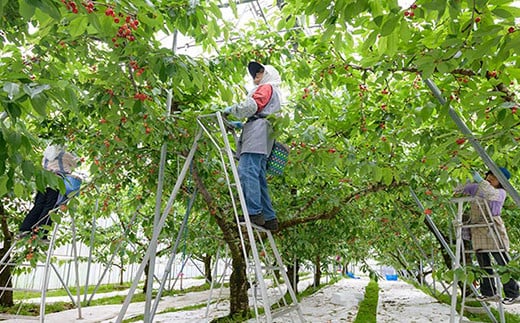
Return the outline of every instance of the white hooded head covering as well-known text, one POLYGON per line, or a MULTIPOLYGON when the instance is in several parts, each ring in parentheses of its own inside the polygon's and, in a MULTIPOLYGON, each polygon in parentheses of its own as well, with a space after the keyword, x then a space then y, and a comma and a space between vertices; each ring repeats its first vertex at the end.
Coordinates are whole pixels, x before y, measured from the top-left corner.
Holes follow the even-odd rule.
POLYGON ((281 83, 281 78, 279 73, 273 66, 269 65, 264 65, 264 75, 259 84, 270 84, 274 86, 279 87, 281 83))
POLYGON ((248 70, 253 79, 260 69, 264 68, 264 74, 262 79, 258 85, 265 84, 270 84, 274 86, 279 87, 281 83, 281 78, 279 72, 271 65, 264 65, 254 61, 253 61, 248 64, 248 70))

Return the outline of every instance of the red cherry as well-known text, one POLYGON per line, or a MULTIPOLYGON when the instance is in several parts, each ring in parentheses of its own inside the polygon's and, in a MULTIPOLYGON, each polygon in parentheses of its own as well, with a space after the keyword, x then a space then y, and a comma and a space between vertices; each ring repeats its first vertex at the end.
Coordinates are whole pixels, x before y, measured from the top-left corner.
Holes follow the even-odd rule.
POLYGON ((515 31, 515 27, 511 26, 513 27, 509 27, 508 30, 509 33, 513 33, 515 31))
POLYGON ((482 20, 481 19, 480 17, 476 17, 474 21, 476 22, 474 23, 478 23, 482 20))

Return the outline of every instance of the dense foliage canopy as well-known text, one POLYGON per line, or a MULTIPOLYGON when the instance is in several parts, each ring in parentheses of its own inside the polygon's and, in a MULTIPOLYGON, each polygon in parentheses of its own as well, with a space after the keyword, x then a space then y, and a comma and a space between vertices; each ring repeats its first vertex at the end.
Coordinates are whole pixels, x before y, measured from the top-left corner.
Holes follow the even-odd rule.
MULTIPOLYGON (((10 232, 15 231, 23 216, 13 204, 31 199, 35 189, 43 189, 53 178, 39 166, 42 151, 49 142, 64 143, 85 159, 81 169, 89 174, 88 185, 71 207, 87 241, 93 215, 115 219, 112 226, 98 229, 95 239, 100 259, 109 255, 102 247, 125 239, 144 248, 152 230, 161 146, 167 144, 165 191, 170 192, 192 141, 198 115, 211 113, 243 98, 247 62, 254 59, 278 67, 284 80, 285 106, 276 126, 280 139, 293 147, 284 177, 269 180, 282 229, 278 237, 285 259, 312 260, 342 255, 352 262, 378 256, 397 266, 414 266, 434 244, 423 221, 425 215, 431 215, 442 230, 448 233, 454 210, 449 201, 453 186, 468 179, 472 168, 485 172, 486 167, 447 111, 452 107, 496 163, 511 170, 513 186, 518 182, 519 115, 516 94, 519 90, 520 8, 509 0, 421 0, 403 7, 395 0, 279 1, 263 8, 266 15, 237 28, 230 16, 237 17, 249 1, 149 1, 0 0, 1 23, 0 34, 0 191, 10 232), (206 55, 192 56, 165 46, 160 37, 176 33, 191 37, 206 55), (424 83, 431 78, 449 102, 442 106, 424 83), (410 189, 416 193, 426 209, 424 213, 411 196, 410 189)), ((213 252, 219 234, 213 219, 227 214, 214 212, 205 200, 198 199, 193 209, 189 245, 197 253, 213 252)), ((197 170, 217 203, 222 192, 216 152, 202 148, 195 158, 197 170)), ((519 235, 514 203, 509 199, 504 214, 516 250, 519 235)), ((161 237, 167 244, 180 223, 171 216, 161 237)), ((127 248, 120 252, 123 261, 138 261, 143 249, 127 248)), ((189 179, 184 191, 188 200, 194 182, 189 179)), ((179 201, 175 214, 183 214, 186 201, 179 201)))

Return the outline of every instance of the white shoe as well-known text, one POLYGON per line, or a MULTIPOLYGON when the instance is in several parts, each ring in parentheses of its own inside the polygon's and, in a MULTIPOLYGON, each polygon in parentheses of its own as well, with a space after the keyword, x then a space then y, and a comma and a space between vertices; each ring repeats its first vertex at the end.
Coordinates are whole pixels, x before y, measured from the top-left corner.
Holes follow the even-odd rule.
POLYGON ((520 296, 516 296, 518 297, 507 297, 502 300, 502 303, 505 305, 511 305, 520 302, 520 296))

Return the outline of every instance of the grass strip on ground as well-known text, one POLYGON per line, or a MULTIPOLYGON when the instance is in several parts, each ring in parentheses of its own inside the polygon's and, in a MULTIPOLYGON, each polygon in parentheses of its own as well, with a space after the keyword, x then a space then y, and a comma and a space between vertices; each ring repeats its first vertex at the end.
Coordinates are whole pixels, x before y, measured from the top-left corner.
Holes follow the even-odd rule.
POLYGON ((359 308, 354 323, 376 323, 377 319, 377 311, 379 291, 379 287, 377 282, 373 280, 370 280, 365 289, 364 299, 359 303, 359 308))

